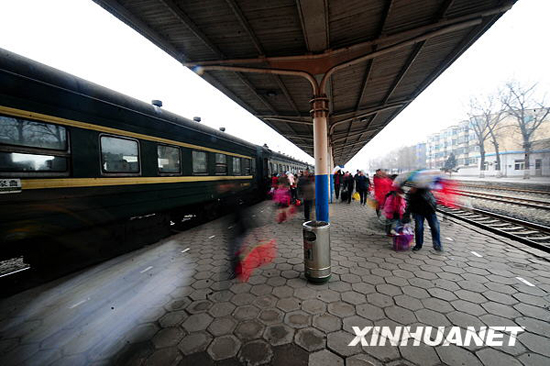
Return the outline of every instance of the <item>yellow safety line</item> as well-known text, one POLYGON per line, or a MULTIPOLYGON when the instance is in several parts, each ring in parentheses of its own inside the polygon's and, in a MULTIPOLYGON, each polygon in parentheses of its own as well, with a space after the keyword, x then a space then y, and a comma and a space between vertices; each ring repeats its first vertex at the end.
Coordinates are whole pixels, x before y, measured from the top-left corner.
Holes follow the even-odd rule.
POLYGON ((179 146, 194 149, 229 155, 253 160, 251 157, 229 152, 181 142, 132 132, 78 121, 32 112, 26 111, 4 106, 0 106, 0 112, 14 117, 27 118, 68 126, 97 131, 105 133, 129 137, 179 146))
POLYGON ((224 181, 225 180, 246 180, 253 179, 253 176, 186 176, 184 177, 129 177, 119 178, 115 177, 111 178, 72 178, 50 179, 22 179, 21 181, 23 190, 34 189, 63 188, 94 187, 105 186, 133 185, 148 184, 177 183, 188 182, 224 181))

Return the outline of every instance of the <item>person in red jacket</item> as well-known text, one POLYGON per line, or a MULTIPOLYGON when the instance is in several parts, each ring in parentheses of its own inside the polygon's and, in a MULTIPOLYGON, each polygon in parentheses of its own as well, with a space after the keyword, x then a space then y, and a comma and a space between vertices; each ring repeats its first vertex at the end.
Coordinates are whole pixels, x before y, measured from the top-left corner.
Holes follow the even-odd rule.
POLYGON ((389 193, 393 182, 392 181, 382 169, 378 169, 373 179, 374 189, 375 193, 375 197, 377 201, 377 207, 376 212, 378 217, 380 217, 380 210, 383 209, 386 195, 389 193))

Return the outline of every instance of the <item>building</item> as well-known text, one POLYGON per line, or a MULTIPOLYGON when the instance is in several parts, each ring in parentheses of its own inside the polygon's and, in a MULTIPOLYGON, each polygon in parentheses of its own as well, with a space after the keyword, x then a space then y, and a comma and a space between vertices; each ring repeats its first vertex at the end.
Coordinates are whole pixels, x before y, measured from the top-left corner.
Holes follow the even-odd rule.
MULTIPOLYGON (((479 141, 469 121, 463 121, 458 124, 447 128, 435 134, 429 136, 426 145, 426 166, 431 169, 441 169, 452 152, 455 156, 460 175, 479 176, 481 171, 480 167, 481 161, 479 141)), ((499 126, 495 133, 498 144, 501 163, 499 167, 496 161, 496 150, 490 138, 486 139, 484 144, 485 152, 485 166, 484 175, 489 176, 523 176, 525 167, 523 141, 521 133, 516 120, 512 117, 508 117, 499 124, 499 126)), ((530 176, 550 176, 550 120, 544 121, 533 135, 530 160, 530 176)), ((533 109, 532 113, 537 113, 533 109)))

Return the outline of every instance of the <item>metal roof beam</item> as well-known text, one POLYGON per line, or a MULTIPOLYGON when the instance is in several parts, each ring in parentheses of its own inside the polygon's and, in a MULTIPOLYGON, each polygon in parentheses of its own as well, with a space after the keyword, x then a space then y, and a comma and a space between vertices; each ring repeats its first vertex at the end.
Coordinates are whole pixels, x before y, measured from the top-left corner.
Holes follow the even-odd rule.
POLYGON ((265 53, 258 38, 256 36, 251 26, 239 7, 234 0, 226 0, 226 2, 233 12, 237 18, 237 19, 248 35, 252 41, 259 55, 264 55, 265 53))
POLYGON ((414 49, 410 55, 404 66, 400 71, 388 93, 384 99, 382 104, 386 104, 403 79, 408 71, 409 70, 420 53, 426 41, 423 41, 416 45, 414 49))
POLYGON ((111 0, 93 0, 99 5, 118 18, 148 39, 154 44, 156 44, 166 52, 180 62, 184 63, 189 61, 185 53, 178 50, 168 41, 144 22, 121 5, 117 1, 111 0))
POLYGON ((303 33, 306 45, 309 52, 323 52, 329 48, 328 23, 328 6, 326 0, 296 0, 296 4, 301 23, 303 33))
POLYGON ((411 37, 416 38, 415 36, 429 32, 435 32, 443 28, 464 24, 475 24, 470 22, 486 17, 497 15, 505 12, 511 8, 514 3, 509 3, 499 8, 441 21, 398 33, 382 36, 377 39, 334 50, 328 50, 319 54, 309 54, 293 56, 264 57, 241 59, 215 60, 205 60, 185 63, 184 66, 192 67, 193 66, 201 66, 231 64, 241 64, 262 63, 266 62, 271 63, 275 63, 312 60, 330 57, 342 53, 357 52, 357 49, 364 49, 381 44, 394 44, 406 41, 411 37))
POLYGON ((205 45, 220 58, 224 58, 223 53, 219 50, 217 46, 211 42, 208 38, 182 9, 172 0, 156 0, 163 4, 181 23, 185 26, 205 45))

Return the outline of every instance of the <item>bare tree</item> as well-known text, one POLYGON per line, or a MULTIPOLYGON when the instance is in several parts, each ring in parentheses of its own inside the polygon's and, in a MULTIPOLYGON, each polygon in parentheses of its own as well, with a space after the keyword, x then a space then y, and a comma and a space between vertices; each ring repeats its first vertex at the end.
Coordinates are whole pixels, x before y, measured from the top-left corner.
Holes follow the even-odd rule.
POLYGON ((544 97, 537 101, 536 90, 536 83, 526 87, 516 82, 510 82, 506 84, 505 90, 501 96, 501 101, 506 107, 506 113, 515 119, 522 135, 524 152, 524 179, 530 179, 530 157, 532 140, 534 133, 546 119, 550 113, 550 107, 544 107, 544 97))
POLYGON ((490 130, 487 121, 483 116, 479 115, 479 103, 476 98, 472 97, 470 100, 470 110, 468 114, 469 118, 469 127, 472 128, 476 136, 477 142, 479 146, 480 158, 480 177, 482 178, 486 175, 484 174, 485 168, 485 147, 484 145, 490 133, 490 130))
MULTIPOLYGON (((478 131, 474 128, 476 135, 481 134, 485 131, 487 132, 484 142, 489 136, 495 150, 496 158, 496 170, 498 171, 497 176, 501 176, 501 162, 499 150, 499 145, 497 139, 497 132, 501 125, 500 123, 506 115, 505 108, 494 95, 489 95, 481 98, 472 98, 470 101, 470 112, 474 117, 478 131)), ((486 170, 484 169, 485 155, 485 150, 483 146, 482 166, 481 171, 486 170)), ((470 115, 470 121, 472 121, 472 117, 470 115)), ((480 146, 480 153, 482 149, 482 146, 480 146)))

